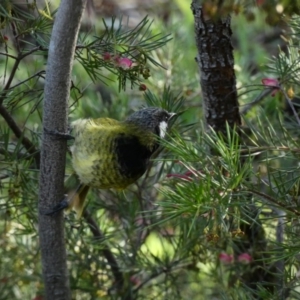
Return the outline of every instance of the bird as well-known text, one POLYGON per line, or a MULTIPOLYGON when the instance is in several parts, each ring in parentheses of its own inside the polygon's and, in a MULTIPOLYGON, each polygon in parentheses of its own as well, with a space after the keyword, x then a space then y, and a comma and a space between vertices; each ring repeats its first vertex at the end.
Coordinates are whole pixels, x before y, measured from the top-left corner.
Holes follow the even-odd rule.
POLYGON ((57 205, 50 211, 44 214, 52 215, 66 208, 74 208, 77 212, 79 218, 83 210, 86 196, 90 188, 122 190, 139 179, 144 174, 148 167, 152 155, 158 148, 160 144, 160 140, 165 138, 170 121, 176 114, 161 108, 155 107, 148 107, 139 110, 130 115, 125 121, 119 121, 111 118, 85 119, 80 119, 76 120, 71 123, 71 130, 74 142, 70 149, 72 157, 72 164, 74 172, 66 182, 66 186, 67 194, 64 200, 57 205), (72 188, 77 182, 79 182, 76 189, 72 188))

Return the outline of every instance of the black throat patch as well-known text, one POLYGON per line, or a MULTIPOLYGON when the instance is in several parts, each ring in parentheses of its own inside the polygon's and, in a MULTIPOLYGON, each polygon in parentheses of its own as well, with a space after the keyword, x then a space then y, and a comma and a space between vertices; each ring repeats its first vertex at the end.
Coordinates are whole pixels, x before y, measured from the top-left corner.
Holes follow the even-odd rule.
POLYGON ((115 148, 117 159, 118 165, 121 175, 129 179, 131 178, 134 180, 138 178, 143 175, 147 168, 149 160, 151 156, 156 149, 158 147, 154 147, 155 149, 150 149, 145 145, 141 144, 140 140, 134 135, 129 135, 122 132, 115 140, 115 148))

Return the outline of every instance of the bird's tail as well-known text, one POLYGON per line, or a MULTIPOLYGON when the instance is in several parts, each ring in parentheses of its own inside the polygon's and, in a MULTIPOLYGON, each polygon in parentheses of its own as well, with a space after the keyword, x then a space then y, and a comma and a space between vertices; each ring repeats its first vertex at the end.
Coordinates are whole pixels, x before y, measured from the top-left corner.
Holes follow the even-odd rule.
POLYGON ((78 218, 80 218, 82 214, 84 207, 85 200, 89 189, 89 186, 87 186, 83 184, 80 183, 77 187, 76 189, 70 190, 69 190, 67 195, 68 197, 68 210, 70 210, 73 208, 76 212, 78 218))

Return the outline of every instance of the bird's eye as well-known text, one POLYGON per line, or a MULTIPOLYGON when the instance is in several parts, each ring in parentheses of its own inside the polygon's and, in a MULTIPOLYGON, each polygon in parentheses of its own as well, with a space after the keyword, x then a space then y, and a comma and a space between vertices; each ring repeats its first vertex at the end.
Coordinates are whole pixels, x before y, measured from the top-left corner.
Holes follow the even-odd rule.
POLYGON ((165 115, 163 119, 164 119, 164 121, 168 122, 168 121, 170 117, 169 115, 165 115))

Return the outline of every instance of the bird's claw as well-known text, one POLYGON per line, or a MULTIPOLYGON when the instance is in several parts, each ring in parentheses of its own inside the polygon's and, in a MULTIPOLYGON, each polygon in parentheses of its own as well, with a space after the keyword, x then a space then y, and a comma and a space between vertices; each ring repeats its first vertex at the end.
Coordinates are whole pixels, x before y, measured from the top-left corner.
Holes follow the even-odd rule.
POLYGON ((66 133, 60 132, 57 130, 50 130, 44 127, 44 132, 56 138, 56 139, 63 140, 61 139, 69 140, 73 140, 74 138, 70 133, 66 133))
POLYGON ((51 216, 69 207, 69 202, 67 200, 63 200, 55 206, 49 211, 45 213, 44 214, 44 215, 51 216))

